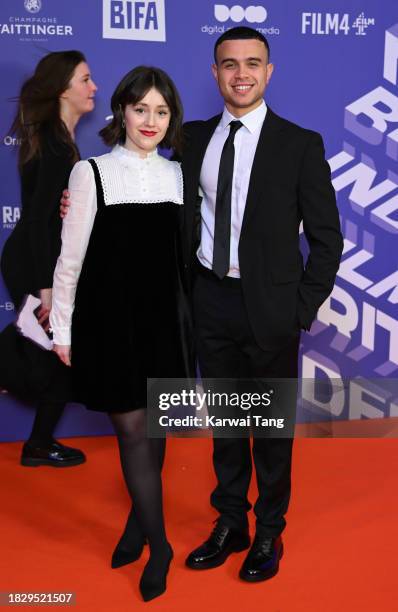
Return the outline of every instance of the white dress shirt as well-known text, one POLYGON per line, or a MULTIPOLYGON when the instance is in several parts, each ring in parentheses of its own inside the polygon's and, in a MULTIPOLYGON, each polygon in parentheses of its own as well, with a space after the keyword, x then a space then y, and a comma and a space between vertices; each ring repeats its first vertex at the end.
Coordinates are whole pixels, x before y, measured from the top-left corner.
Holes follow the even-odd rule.
POLYGON ((264 100, 256 109, 239 118, 235 117, 225 108, 221 119, 210 141, 205 154, 200 175, 200 186, 203 196, 201 207, 201 242, 197 254, 200 262, 207 268, 212 269, 216 199, 219 167, 223 147, 229 133, 229 123, 238 119, 244 124, 236 133, 234 141, 235 155, 232 185, 231 214, 230 267, 228 276, 240 278, 240 271, 238 253, 238 248, 242 224, 246 203, 252 166, 261 130, 267 110, 264 100))
MULTIPOLYGON (((62 248, 54 273, 52 304, 50 320, 55 345, 71 345, 71 323, 77 285, 90 237, 97 209, 97 199, 95 179, 92 167, 88 161, 80 161, 74 167, 69 178, 69 187, 71 206, 63 222, 62 235, 62 248)), ((161 156, 155 151, 142 158, 136 153, 118 145, 108 154, 95 158, 99 171, 103 188, 105 205, 137 203, 148 204, 152 203, 171 202, 183 205, 183 182, 180 164, 176 162, 171 162, 161 156)))

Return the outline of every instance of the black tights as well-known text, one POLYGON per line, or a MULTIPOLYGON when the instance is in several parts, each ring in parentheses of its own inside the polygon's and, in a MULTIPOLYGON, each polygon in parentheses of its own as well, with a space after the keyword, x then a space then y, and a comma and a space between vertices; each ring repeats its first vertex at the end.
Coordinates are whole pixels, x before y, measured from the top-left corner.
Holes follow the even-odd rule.
POLYGON ((28 441, 32 444, 39 446, 45 446, 49 444, 53 441, 53 434, 57 424, 63 412, 66 403, 54 402, 41 402, 38 406, 32 430, 28 441))
POLYGON ((132 523, 136 520, 142 537, 147 538, 151 552, 151 556, 166 554, 168 550, 164 523, 162 497, 161 469, 164 460, 165 440, 149 439, 146 432, 146 412, 144 408, 126 413, 114 413, 110 415, 118 441, 122 469, 124 477, 134 508, 130 514, 123 537, 127 536, 124 548, 129 546, 129 538, 132 542, 138 536, 134 532, 132 523))

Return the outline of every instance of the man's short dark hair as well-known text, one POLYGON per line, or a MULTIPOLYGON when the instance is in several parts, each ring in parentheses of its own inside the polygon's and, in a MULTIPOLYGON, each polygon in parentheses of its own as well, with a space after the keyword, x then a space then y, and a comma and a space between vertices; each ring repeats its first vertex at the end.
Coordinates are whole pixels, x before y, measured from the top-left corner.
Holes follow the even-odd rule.
POLYGON ((217 64, 217 50, 220 44, 227 40, 231 40, 254 39, 260 40, 265 46, 269 60, 270 54, 270 49, 269 44, 266 38, 258 31, 252 28, 243 26, 229 29, 225 32, 216 40, 214 48, 214 59, 217 64))

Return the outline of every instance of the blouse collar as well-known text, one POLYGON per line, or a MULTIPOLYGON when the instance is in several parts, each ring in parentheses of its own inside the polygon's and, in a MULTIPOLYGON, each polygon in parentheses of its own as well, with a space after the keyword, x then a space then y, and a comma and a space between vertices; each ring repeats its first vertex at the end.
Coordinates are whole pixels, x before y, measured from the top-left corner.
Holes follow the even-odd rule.
POLYGON ((153 150, 154 151, 149 152, 145 158, 141 157, 138 152, 129 150, 123 146, 118 144, 113 148, 111 153, 116 156, 120 158, 128 158, 142 161, 142 162, 159 157, 157 149, 153 150))

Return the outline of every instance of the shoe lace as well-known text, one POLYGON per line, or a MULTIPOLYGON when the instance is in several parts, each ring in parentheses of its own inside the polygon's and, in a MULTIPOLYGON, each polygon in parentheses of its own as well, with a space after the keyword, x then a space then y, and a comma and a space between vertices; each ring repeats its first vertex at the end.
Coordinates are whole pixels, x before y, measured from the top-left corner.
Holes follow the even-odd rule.
POLYGON ((272 538, 256 538, 254 543, 253 546, 253 552, 259 552, 264 555, 267 556, 272 556, 273 550, 273 543, 274 539, 272 538))
POLYGON ((230 528, 224 525, 218 524, 216 524, 210 536, 209 540, 210 540, 215 543, 218 547, 222 546, 226 537, 230 530, 230 528))

